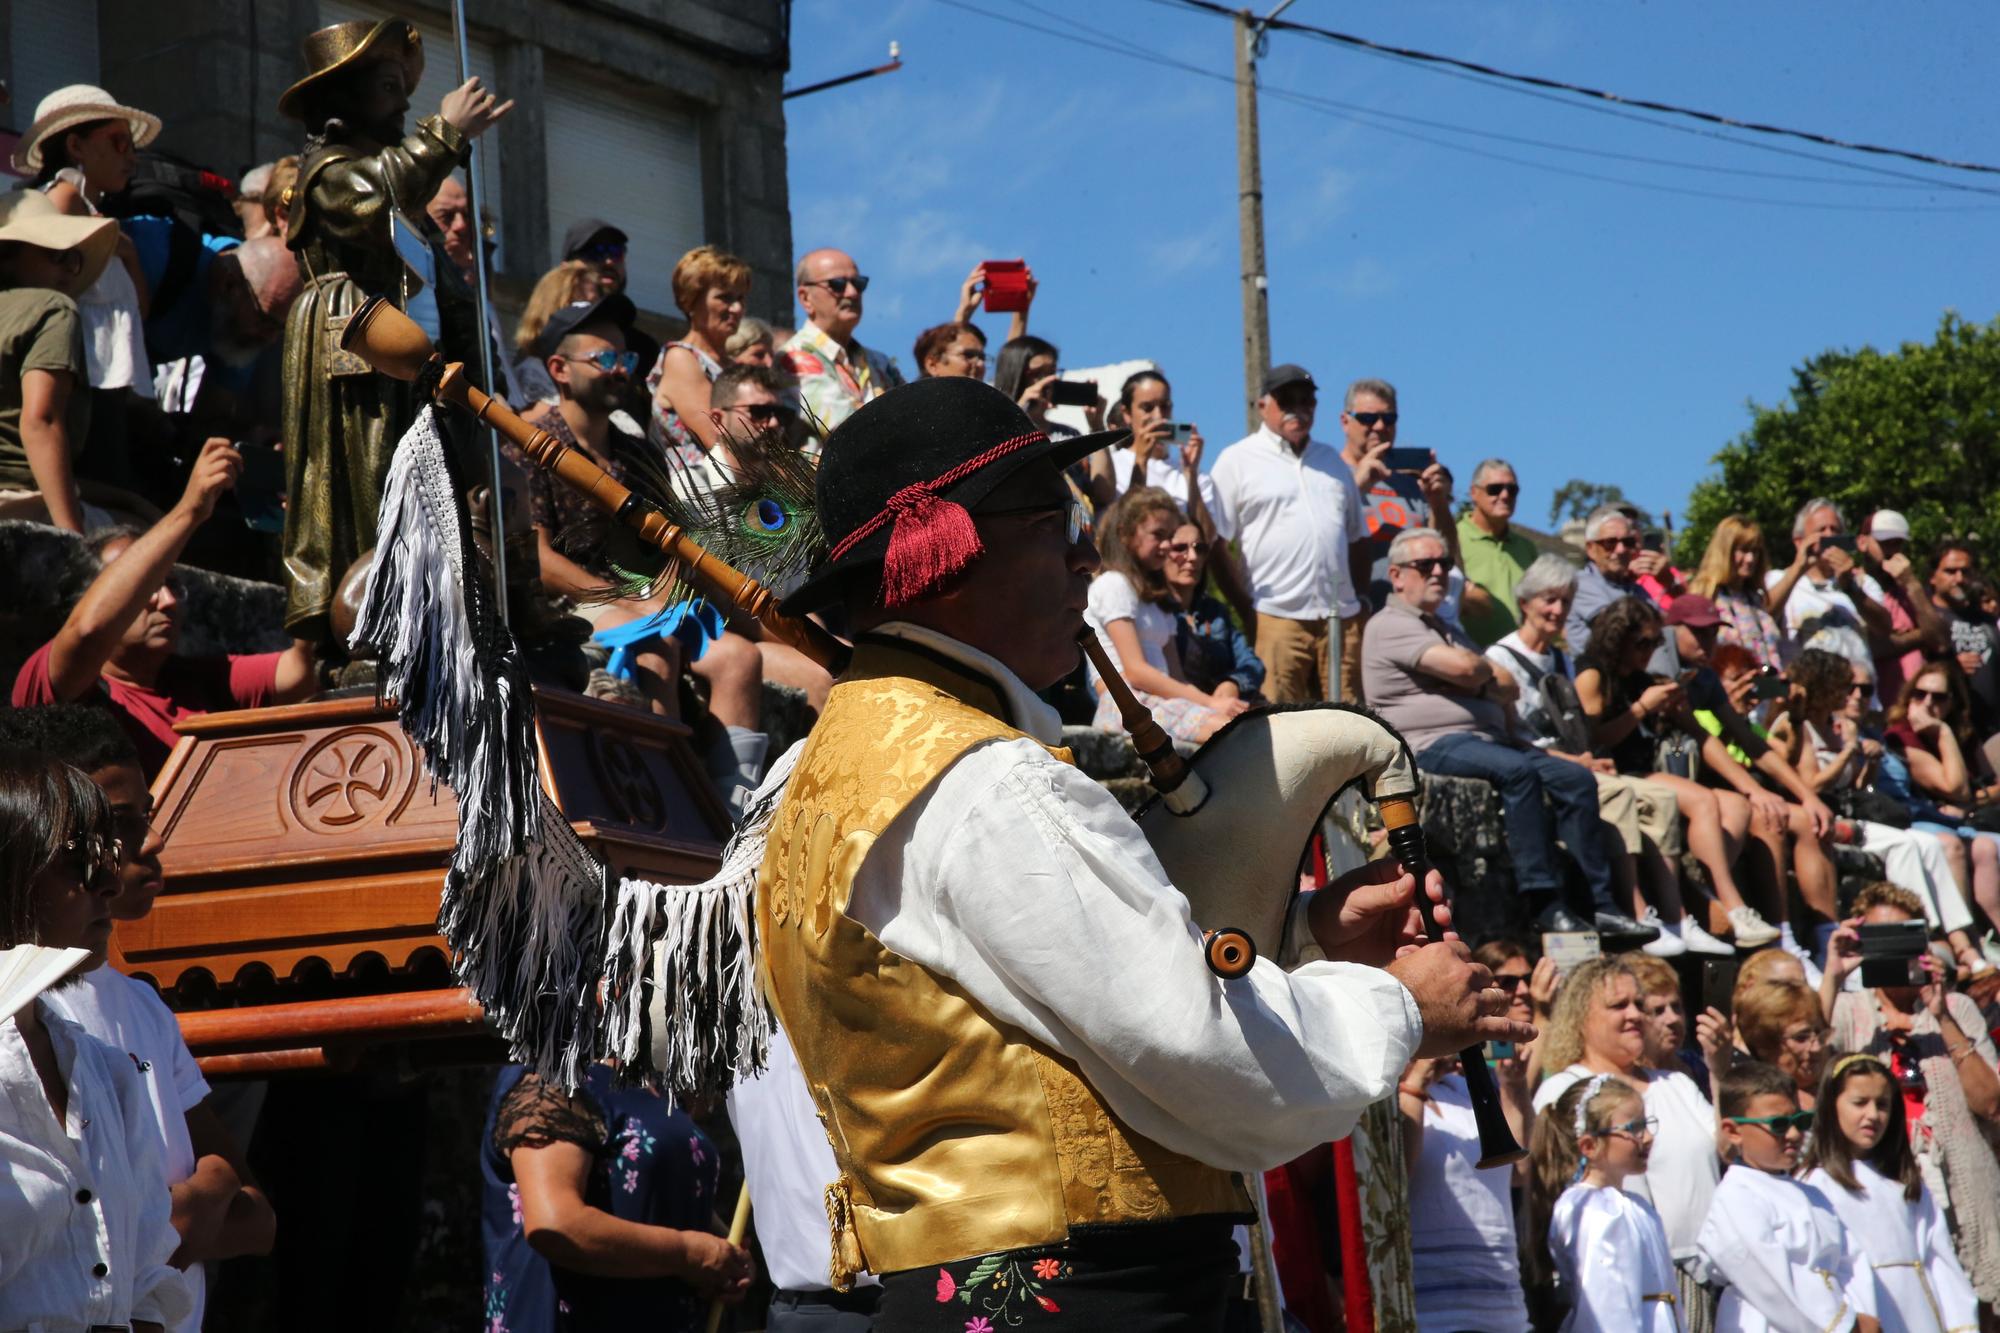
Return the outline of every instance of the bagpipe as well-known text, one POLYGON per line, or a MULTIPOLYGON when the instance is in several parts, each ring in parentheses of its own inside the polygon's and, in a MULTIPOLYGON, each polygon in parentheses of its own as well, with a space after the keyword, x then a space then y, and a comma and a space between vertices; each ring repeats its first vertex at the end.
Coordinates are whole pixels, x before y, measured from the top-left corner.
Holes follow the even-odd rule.
MULTIPOLYGON (((1235 718, 1190 757, 1182 758, 1128 686, 1092 631, 1080 637, 1151 774, 1156 792, 1136 813, 1136 821, 1204 933, 1210 969, 1228 979, 1285 950, 1304 854, 1335 798, 1354 787, 1377 805, 1392 853, 1418 881, 1417 902, 1430 939, 1442 938, 1423 884, 1430 865, 1415 805, 1420 781, 1408 747, 1394 730, 1362 709, 1336 703, 1273 707, 1235 718)), ((775 762, 724 853, 720 874, 701 886, 621 883, 609 923, 595 917, 605 944, 600 967, 576 964, 576 977, 484 975, 509 968, 493 951, 525 942, 517 926, 451 944, 486 946, 460 970, 519 1059, 559 1077, 604 1054, 655 1073, 676 1097, 713 1096, 760 1067, 770 1018, 762 1002, 749 904, 771 814, 781 798, 796 749, 775 762), (525 984, 558 985, 559 1014, 519 992, 525 984)), ((726 487, 698 519, 677 508, 661 486, 643 496, 471 384, 457 363, 445 364, 421 329, 392 304, 377 297, 353 313, 341 343, 383 374, 423 384, 437 400, 462 407, 581 494, 677 571, 694 593, 744 615, 837 675, 847 662, 847 647, 815 622, 784 616, 766 582, 718 555, 693 534, 761 533, 782 516, 769 497, 726 487)), ((395 693, 435 775, 455 788, 463 812, 484 798, 453 780, 492 780, 491 764, 467 764, 451 727, 439 728, 435 672, 422 669, 445 652, 396 622, 397 609, 431 601, 418 574, 378 555, 355 643, 386 651, 385 689, 395 693), (419 695, 418 726, 410 723, 411 688, 419 695)), ((1481 1049, 1462 1053, 1486 1166, 1520 1157, 1481 1049)), ((586 889, 572 882, 558 889, 568 912, 515 903, 544 942, 553 919, 591 928, 586 889)), ((534 893, 534 885, 467 865, 465 892, 534 893)), ((413 501, 398 495, 394 468, 383 503, 383 545, 400 540, 395 515, 409 515, 413 501)), ((512 852, 567 832, 558 812, 513 841, 512 852)), ((466 902, 457 914, 476 923, 510 915, 504 904, 466 902)), ((460 561, 460 576, 477 585, 480 571, 460 561)))

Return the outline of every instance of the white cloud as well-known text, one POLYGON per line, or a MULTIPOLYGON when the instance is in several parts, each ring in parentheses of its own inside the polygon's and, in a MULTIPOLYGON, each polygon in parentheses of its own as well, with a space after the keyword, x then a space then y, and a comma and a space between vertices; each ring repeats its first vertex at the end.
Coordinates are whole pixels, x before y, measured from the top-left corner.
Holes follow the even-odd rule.
POLYGON ((1397 277, 1387 265, 1372 256, 1362 256, 1349 264, 1338 281, 1338 289, 1350 299, 1359 300, 1383 296, 1395 290, 1398 285, 1397 277))

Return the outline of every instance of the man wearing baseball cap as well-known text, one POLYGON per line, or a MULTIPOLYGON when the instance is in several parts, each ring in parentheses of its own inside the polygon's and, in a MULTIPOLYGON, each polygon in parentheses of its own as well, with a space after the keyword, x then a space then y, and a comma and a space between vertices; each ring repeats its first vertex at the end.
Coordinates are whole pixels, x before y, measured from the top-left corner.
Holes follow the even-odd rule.
MULTIPOLYGON (((1231 1172, 1262 1170, 1348 1131, 1366 1104, 1387 1094, 1408 1058, 1526 1029, 1498 1016, 1505 999, 1456 939, 1356 963, 1257 961, 1245 977, 1225 983, 1208 970, 1188 905, 1129 816, 1061 750, 1059 719, 1035 694, 1074 670, 1096 552, 1061 468, 1113 442, 1102 433, 1054 442, 1002 393, 973 378, 924 378, 863 406, 831 434, 815 482, 829 557, 783 604, 791 615, 842 605, 857 632, 854 656, 797 757, 772 823, 753 905, 763 981, 825 1125, 840 1175, 826 1191, 837 1290, 864 1266, 884 1281, 875 1328, 958 1332, 994 1317, 1060 1315, 1063 1327, 1219 1327, 1238 1267, 1231 1232, 1250 1204, 1231 1172)), ((1353 951, 1335 916, 1365 916, 1376 937, 1411 913, 1416 883, 1364 870, 1304 910, 1308 935, 1334 953, 1353 951)), ((1296 875, 1293 854, 1274 852, 1270 874, 1296 875)))
POLYGON ((1923 665, 1926 654, 1944 651, 1952 636, 1945 614, 1936 606, 1908 554, 1911 532, 1907 518, 1897 510, 1877 510, 1863 522, 1863 550, 1872 558, 1882 577, 1878 580, 1890 623, 1889 638, 1874 655, 1877 697, 1887 705, 1898 698, 1905 682, 1923 665))
POLYGON ((1338 680, 1333 668, 1341 622, 1357 622, 1363 610, 1350 571, 1366 567, 1368 545, 1358 491, 1337 447, 1312 439, 1318 389, 1309 371, 1289 362, 1268 370, 1258 400, 1259 430, 1223 450, 1212 471, 1215 495, 1210 505, 1221 540, 1239 540, 1256 610, 1255 646, 1268 671, 1265 693, 1276 704, 1337 698, 1361 703, 1358 653, 1350 673, 1344 654, 1338 680))

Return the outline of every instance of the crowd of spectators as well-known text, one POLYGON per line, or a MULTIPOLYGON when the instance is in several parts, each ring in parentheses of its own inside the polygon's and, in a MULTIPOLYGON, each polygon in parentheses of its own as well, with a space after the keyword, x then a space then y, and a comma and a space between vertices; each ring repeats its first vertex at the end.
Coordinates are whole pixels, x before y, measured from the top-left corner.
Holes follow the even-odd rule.
MULTIPOLYGON (((1989 1033, 2000 941, 2000 630, 1971 545, 1917 549, 1901 513, 1878 509, 1852 535, 1837 505, 1817 498, 1797 512, 1787 561, 1748 519, 1723 520, 1691 576, 1636 508, 1607 504, 1583 521, 1581 560, 1515 524, 1522 474, 1502 457, 1472 461, 1464 494, 1436 451, 1399 447, 1400 399, 1388 380, 1359 376, 1341 392, 1338 439, 1316 437, 1320 388, 1309 368, 1281 363, 1263 376, 1255 431, 1212 452, 1157 365, 1103 385, 1065 374, 1057 344, 1028 330, 1038 284, 1031 270, 998 349, 974 320, 990 275, 980 266, 909 351, 912 375, 986 378, 1049 434, 1074 434, 1053 409, 1128 433, 1070 469, 1102 559, 1086 618, 1137 695, 1176 741, 1197 745, 1250 708, 1333 700, 1367 705, 1404 735, 1426 775, 1489 785, 1502 821, 1521 937, 1487 941, 1481 956, 1543 1030, 1533 1045, 1490 1053, 1510 1122, 1535 1154, 1519 1171, 1482 1171, 1465 1082, 1450 1060, 1417 1061, 1402 1082, 1421 1327, 1503 1333, 1575 1312, 1578 1327, 1746 1327, 1820 1315, 1825 1287, 1784 1278, 1820 1265, 1879 1327, 1924 1327, 1892 1267, 1923 1266, 1934 1313, 1966 1293, 2000 1297, 2000 1078, 1989 1033), (1814 1234, 1832 1247, 1747 1270, 1726 1239, 1759 1209, 1839 1218, 1814 1234), (1936 946, 1907 985, 1861 985, 1858 928, 1919 921, 1936 946), (1662 1258, 1661 1280, 1592 1267, 1606 1235, 1662 1258), (1742 964, 1737 984, 1684 1001, 1692 956, 1742 964), (1562 974, 1540 936, 1595 937, 1605 953, 1562 974), (1842 849, 1861 854, 1877 881, 1844 895, 1842 849), (1735 1162, 1793 1185, 1739 1184, 1735 1162)), ((108 920, 142 918, 161 882, 146 793, 188 716, 308 698, 328 684, 338 645, 203 659, 181 654, 185 564, 282 581, 278 392, 286 317, 303 284, 287 235, 298 158, 254 168, 225 209, 134 202, 158 119, 93 87, 46 98, 12 162, 23 183, 0 199, 0 512, 82 538, 59 629, 25 651, 0 728, 5 944, 76 942, 102 955, 108 920)), ((614 220, 578 218, 510 327, 488 311, 495 394, 621 481, 664 476, 690 501, 740 479, 742 442, 776 430, 811 453, 841 421, 905 382, 898 358, 861 340, 869 278, 843 249, 809 249, 793 273, 794 330, 750 318, 751 265, 710 244, 677 256, 637 253, 614 220), (678 322, 644 319, 625 292, 635 266, 668 266, 678 322)), ((199 1327, 201 1261, 270 1248, 273 1218, 157 997, 100 966, 0 1027, 0 1079, 58 1134, 70 1097, 95 1108, 84 1147, 125 1183, 94 1201, 3 1131, 0 1161, 15 1180, 76 1195, 111 1272, 86 1322, 199 1327), (131 1052, 140 1072, 77 1050, 77 1030, 131 1052), (109 1074, 49 1079, 51 1064, 109 1074)), ((706 1232, 717 1150, 687 1115, 606 1085, 560 1098, 517 1069, 502 1078, 482 1141, 501 1296, 588 1306, 604 1294, 567 1276, 523 1298, 524 1275, 645 1267, 650 1308, 743 1289, 747 1257, 706 1232), (587 1184, 580 1164, 658 1140, 643 1209, 587 1184)), ((698 711, 712 733, 711 772, 727 794, 753 789, 765 761, 765 684, 825 700, 827 673, 748 623, 632 585, 604 539, 611 520, 510 448, 540 591, 584 624, 591 693, 670 717, 698 711)), ((456 176, 424 204, 424 234, 443 261, 471 279, 487 233, 456 176)), ((1103 683, 1085 670, 1057 698, 1072 723, 1123 729, 1103 683)), ((35 1285, 0 1271, 0 1329, 34 1321, 35 1285)))

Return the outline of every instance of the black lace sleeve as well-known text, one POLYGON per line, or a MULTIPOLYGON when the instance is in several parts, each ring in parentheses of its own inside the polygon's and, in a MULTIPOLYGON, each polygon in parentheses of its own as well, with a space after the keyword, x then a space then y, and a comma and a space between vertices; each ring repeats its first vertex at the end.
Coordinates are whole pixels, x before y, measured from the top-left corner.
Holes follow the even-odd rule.
POLYGON ((603 1151, 607 1130, 602 1111, 584 1088, 571 1095, 529 1072, 503 1097, 496 1116, 492 1143, 504 1157, 520 1147, 543 1147, 556 1142, 571 1142, 595 1155, 603 1151))

